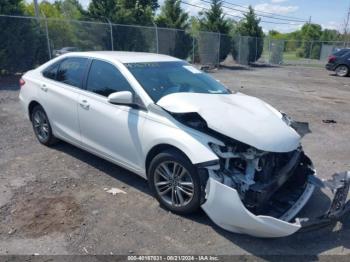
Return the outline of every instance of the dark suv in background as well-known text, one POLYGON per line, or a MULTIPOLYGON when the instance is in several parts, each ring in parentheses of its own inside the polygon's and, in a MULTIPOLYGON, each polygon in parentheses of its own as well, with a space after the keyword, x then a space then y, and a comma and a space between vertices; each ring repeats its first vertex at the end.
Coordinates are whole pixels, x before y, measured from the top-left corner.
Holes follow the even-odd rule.
POLYGON ((335 73, 339 76, 345 77, 345 76, 349 75, 350 69, 350 49, 341 49, 328 57, 328 62, 326 65, 326 69, 331 71, 335 71, 335 73))

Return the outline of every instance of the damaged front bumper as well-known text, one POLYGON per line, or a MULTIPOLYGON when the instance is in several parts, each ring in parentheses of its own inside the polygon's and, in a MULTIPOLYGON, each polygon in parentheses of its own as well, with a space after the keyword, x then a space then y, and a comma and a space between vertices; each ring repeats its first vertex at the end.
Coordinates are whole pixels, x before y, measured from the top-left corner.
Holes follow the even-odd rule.
POLYGON ((258 237, 282 237, 291 235, 298 231, 303 230, 310 229, 328 224, 338 220, 350 211, 350 201, 346 202, 349 190, 350 180, 350 172, 334 173, 332 179, 324 182, 318 179, 313 175, 309 177, 308 182, 303 193, 295 203, 282 217, 276 218, 271 216, 259 215, 255 215, 246 208, 242 202, 237 191, 233 188, 221 183, 210 176, 206 186, 206 200, 202 205, 203 209, 214 223, 226 230, 237 233, 242 233, 258 237), (294 223, 290 222, 304 206, 310 198, 316 186, 321 187, 328 187, 334 195, 334 197, 328 210, 323 216, 314 218, 296 218, 294 223))

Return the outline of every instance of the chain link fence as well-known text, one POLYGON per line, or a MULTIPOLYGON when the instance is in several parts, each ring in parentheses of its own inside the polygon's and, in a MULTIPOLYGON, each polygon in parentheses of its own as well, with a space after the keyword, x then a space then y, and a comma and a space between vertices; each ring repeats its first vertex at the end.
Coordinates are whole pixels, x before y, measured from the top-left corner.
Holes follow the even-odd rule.
POLYGON ((220 64, 239 65, 265 64, 280 65, 309 65, 324 66, 328 56, 340 48, 350 48, 350 43, 342 42, 302 41, 292 41, 236 35, 228 35, 212 32, 196 32, 167 28, 160 28, 155 26, 133 26, 98 22, 29 17, 0 15, 0 75, 6 74, 21 73, 37 66, 67 50, 87 51, 98 50, 133 51, 166 54, 194 63, 203 65, 216 66, 220 64))
POLYGON ((61 20, 41 19, 42 23, 47 23, 48 31, 48 39, 50 48, 47 52, 51 52, 51 56, 55 55, 56 51, 61 49, 65 47, 75 47, 79 50, 84 51, 92 50, 96 51, 101 50, 111 50, 110 25, 102 23, 85 22, 70 20, 61 20))

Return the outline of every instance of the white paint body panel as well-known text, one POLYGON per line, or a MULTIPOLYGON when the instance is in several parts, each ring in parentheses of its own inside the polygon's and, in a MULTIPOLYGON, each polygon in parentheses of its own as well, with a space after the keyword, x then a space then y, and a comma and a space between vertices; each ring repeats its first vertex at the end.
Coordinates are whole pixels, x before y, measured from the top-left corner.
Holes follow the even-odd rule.
POLYGON ((33 70, 27 72, 22 78, 27 82, 21 89, 20 100, 27 117, 30 102, 35 101, 42 105, 48 116, 55 136, 103 158, 119 165, 146 178, 146 169, 145 162, 147 155, 153 147, 162 144, 174 146, 186 154, 193 164, 210 161, 219 159, 207 144, 211 142, 223 145, 220 141, 198 131, 189 128, 177 122, 167 113, 153 102, 137 81, 123 64, 130 62, 182 61, 178 59, 165 55, 125 52, 104 52, 95 52, 69 53, 58 57, 33 70), (122 105, 114 105, 107 102, 108 98, 43 77, 42 71, 55 62, 66 57, 82 57, 98 59, 111 63, 121 72, 141 99, 147 110, 138 110, 122 105), (40 89, 44 83, 47 91, 40 89), (81 104, 89 106, 84 108, 81 104))
MULTIPOLYGON (((194 164, 218 160, 218 156, 212 151, 208 144, 213 143, 224 146, 222 142, 215 138, 186 126, 175 120, 166 110, 179 113, 192 112, 198 112, 207 122, 209 127, 227 136, 262 150, 273 152, 288 152, 297 148, 300 142, 300 137, 295 131, 284 123, 279 112, 259 99, 239 94, 224 95, 209 94, 178 93, 163 97, 156 105, 128 70, 123 63, 144 62, 181 61, 178 59, 164 55, 124 52, 87 52, 85 53, 69 53, 56 58, 33 70, 27 72, 23 77, 26 83, 21 89, 19 97, 23 108, 27 116, 30 103, 34 101, 42 105, 48 116, 55 136, 103 158, 130 170, 146 179, 146 158, 148 154, 155 146, 166 144, 177 148, 183 152, 189 159, 194 164), (67 57, 84 57, 106 61, 114 65, 124 76, 130 84, 146 108, 139 111, 123 105, 115 105, 108 103, 107 98, 81 89, 63 84, 43 77, 42 71, 52 64, 67 57)), ((271 217, 255 216, 245 209, 236 191, 210 178, 208 183, 210 190, 203 208, 214 222, 220 226, 230 231, 250 234, 257 236, 268 236, 273 237, 289 235, 298 230, 300 225, 288 223, 271 217)))
POLYGON ((145 119, 145 112, 140 110, 136 110, 126 106, 114 105, 108 102, 106 97, 87 92, 79 95, 79 101, 86 101, 88 108, 81 106, 78 107, 78 116, 80 125, 81 143, 91 151, 96 150, 100 155, 104 155, 115 160, 124 166, 128 166, 137 172, 142 172, 142 168, 144 160, 143 152, 141 147, 142 139, 142 130, 145 119))
POLYGON ((39 79, 38 84, 39 85, 38 92, 38 99, 49 117, 52 128, 55 135, 67 140, 71 141, 75 143, 79 143, 80 139, 79 123, 78 118, 77 112, 78 106, 78 99, 79 93, 78 89, 65 84, 54 81, 48 80, 42 83, 39 79), (44 91, 41 89, 44 84, 48 91, 44 91))
POLYGON ((234 94, 206 94, 184 93, 176 93, 165 96, 156 103, 168 111, 176 113, 197 112, 207 122, 208 127, 227 136, 261 150, 271 152, 287 152, 295 150, 300 145, 300 137, 295 130, 285 124, 281 118, 281 114, 270 106, 259 99, 238 93, 234 94))
POLYGON ((203 209, 211 219, 214 222, 221 227, 229 231, 237 233, 243 233, 258 237, 282 237, 290 235, 301 229, 301 225, 297 223, 289 223, 273 217, 260 215, 256 216, 246 209, 240 199, 236 190, 225 185, 211 178, 209 178, 207 189, 207 200, 202 206, 203 209))

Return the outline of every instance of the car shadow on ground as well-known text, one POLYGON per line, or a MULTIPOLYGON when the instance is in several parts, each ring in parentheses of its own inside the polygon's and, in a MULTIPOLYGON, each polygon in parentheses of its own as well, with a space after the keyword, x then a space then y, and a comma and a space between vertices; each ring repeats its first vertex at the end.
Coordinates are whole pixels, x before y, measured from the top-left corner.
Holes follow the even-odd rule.
MULTIPOLYGON (((251 254, 267 259, 271 259, 272 258, 267 256, 280 255, 304 255, 309 256, 308 259, 316 259, 319 254, 340 247, 350 248, 350 226, 349 215, 344 217, 338 224, 334 223, 329 225, 317 228, 307 231, 298 232, 288 237, 276 238, 257 238, 242 234, 231 233, 221 228, 215 224, 206 216, 205 212, 201 210, 200 212, 192 215, 186 216, 186 218, 191 219, 199 223, 202 223, 212 227, 216 232, 228 240, 251 254)), ((328 208, 330 203, 330 199, 325 193, 318 189, 317 188, 309 202, 300 213, 300 217, 306 217, 308 214, 310 218, 315 218, 323 214, 328 208)))
POLYGON ((52 148, 60 151, 69 155, 89 165, 110 176, 142 192, 147 194, 152 195, 150 190, 148 187, 147 181, 141 177, 119 166, 101 158, 79 148, 65 142, 61 141, 52 148))
POLYGON ((282 66, 274 64, 260 63, 252 63, 251 62, 250 67, 257 68, 279 68, 282 66))
POLYGON ((247 70, 247 71, 251 70, 255 70, 255 68, 263 69, 266 68, 277 68, 281 67, 279 65, 263 64, 255 63, 250 64, 245 66, 239 65, 230 65, 220 64, 220 67, 218 68, 231 70, 233 71, 238 70, 247 70))
MULTIPOLYGON (((316 259, 319 254, 333 249, 339 247, 343 247, 350 248, 350 225, 349 216, 345 217, 341 222, 341 227, 336 229, 334 224, 307 232, 300 232, 288 237, 272 239, 264 238, 257 238, 246 235, 232 233, 222 229, 212 222, 202 209, 192 215, 181 216, 185 219, 191 220, 211 227, 219 234, 234 244, 254 255, 263 258, 272 258, 268 255, 305 255, 316 259)), ((65 142, 61 142, 53 148, 73 157, 126 184, 142 192, 152 196, 152 194, 148 186, 147 181, 135 174, 125 169, 65 142)), ((316 190, 309 202, 300 214, 300 218, 310 213, 313 218, 320 215, 326 210, 330 203, 330 199, 325 193, 320 190, 316 190)))
POLYGON ((226 69, 234 71, 235 70, 250 70, 252 69, 248 66, 232 65, 226 65, 220 64, 219 68, 222 69, 226 69))

